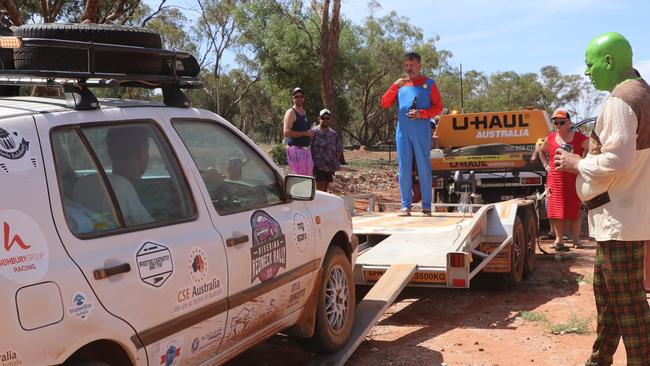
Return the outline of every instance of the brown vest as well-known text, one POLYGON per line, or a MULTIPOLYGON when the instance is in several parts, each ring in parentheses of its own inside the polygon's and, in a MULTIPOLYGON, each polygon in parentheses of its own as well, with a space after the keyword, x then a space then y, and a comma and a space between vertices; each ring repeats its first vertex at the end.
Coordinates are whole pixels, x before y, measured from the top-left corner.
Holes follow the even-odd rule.
MULTIPOLYGON (((618 86, 611 92, 611 96, 620 99, 631 107, 636 116, 638 125, 637 130, 637 136, 636 149, 639 150, 650 148, 650 87, 643 78, 624 82, 618 86)), ((594 154, 601 154, 601 145, 599 137, 595 134, 595 125, 590 135, 589 148, 589 153, 594 154)))

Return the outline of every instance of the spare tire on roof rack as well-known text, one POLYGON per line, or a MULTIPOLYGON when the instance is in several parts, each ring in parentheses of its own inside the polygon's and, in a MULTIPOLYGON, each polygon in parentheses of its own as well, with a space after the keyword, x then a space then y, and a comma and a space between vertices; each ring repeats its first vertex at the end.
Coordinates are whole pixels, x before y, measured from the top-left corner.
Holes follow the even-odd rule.
MULTIPOLYGON (((91 42, 160 49, 162 45, 161 37, 157 32, 146 28, 138 28, 104 24, 58 24, 41 24, 25 25, 15 29, 14 35, 23 38, 41 38, 91 42)), ((88 71, 88 56, 86 50, 41 46, 30 46, 15 49, 13 54, 15 69, 20 70, 33 70, 88 71)), ((159 75, 163 70, 163 64, 168 60, 163 60, 160 56, 138 53, 95 51, 95 72, 143 75, 159 75)))

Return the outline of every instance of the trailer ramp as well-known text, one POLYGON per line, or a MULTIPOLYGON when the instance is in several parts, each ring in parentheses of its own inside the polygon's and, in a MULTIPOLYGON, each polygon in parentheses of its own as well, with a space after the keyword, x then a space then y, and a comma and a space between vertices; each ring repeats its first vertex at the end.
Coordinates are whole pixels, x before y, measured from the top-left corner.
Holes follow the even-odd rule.
POLYGON ((318 366, 335 366, 344 365, 361 343, 370 330, 374 327, 386 310, 391 305, 398 295, 406 286, 416 270, 416 264, 396 264, 390 266, 378 282, 374 285, 361 302, 357 305, 355 313, 355 320, 350 337, 347 344, 340 350, 333 354, 325 355, 321 358, 315 360, 309 365, 318 366))

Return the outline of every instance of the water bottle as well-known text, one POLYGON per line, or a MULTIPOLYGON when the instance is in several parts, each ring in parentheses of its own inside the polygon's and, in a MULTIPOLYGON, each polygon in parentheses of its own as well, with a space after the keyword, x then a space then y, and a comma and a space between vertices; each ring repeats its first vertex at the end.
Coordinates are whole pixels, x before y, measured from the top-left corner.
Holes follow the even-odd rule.
POLYGON ((416 110, 417 108, 417 96, 415 96, 413 101, 409 109, 410 110, 416 110))

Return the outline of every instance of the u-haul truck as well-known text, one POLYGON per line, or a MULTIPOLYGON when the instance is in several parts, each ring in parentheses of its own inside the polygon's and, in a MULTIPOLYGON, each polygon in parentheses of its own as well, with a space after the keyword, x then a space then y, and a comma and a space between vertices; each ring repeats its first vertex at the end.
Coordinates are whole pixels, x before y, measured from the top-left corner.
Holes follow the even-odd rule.
POLYGON ((538 192, 543 192, 546 178, 546 173, 538 159, 531 160, 537 140, 547 136, 552 127, 548 114, 541 110, 522 110, 516 111, 473 113, 444 115, 440 118, 437 131, 439 148, 432 151, 430 162, 433 174, 433 186, 437 191, 437 197, 444 202, 458 202, 460 190, 468 189, 481 196, 483 202, 492 203, 520 197, 528 197, 538 192), (466 185, 458 184, 460 178, 466 185), (470 177, 469 172, 475 173, 470 177))

